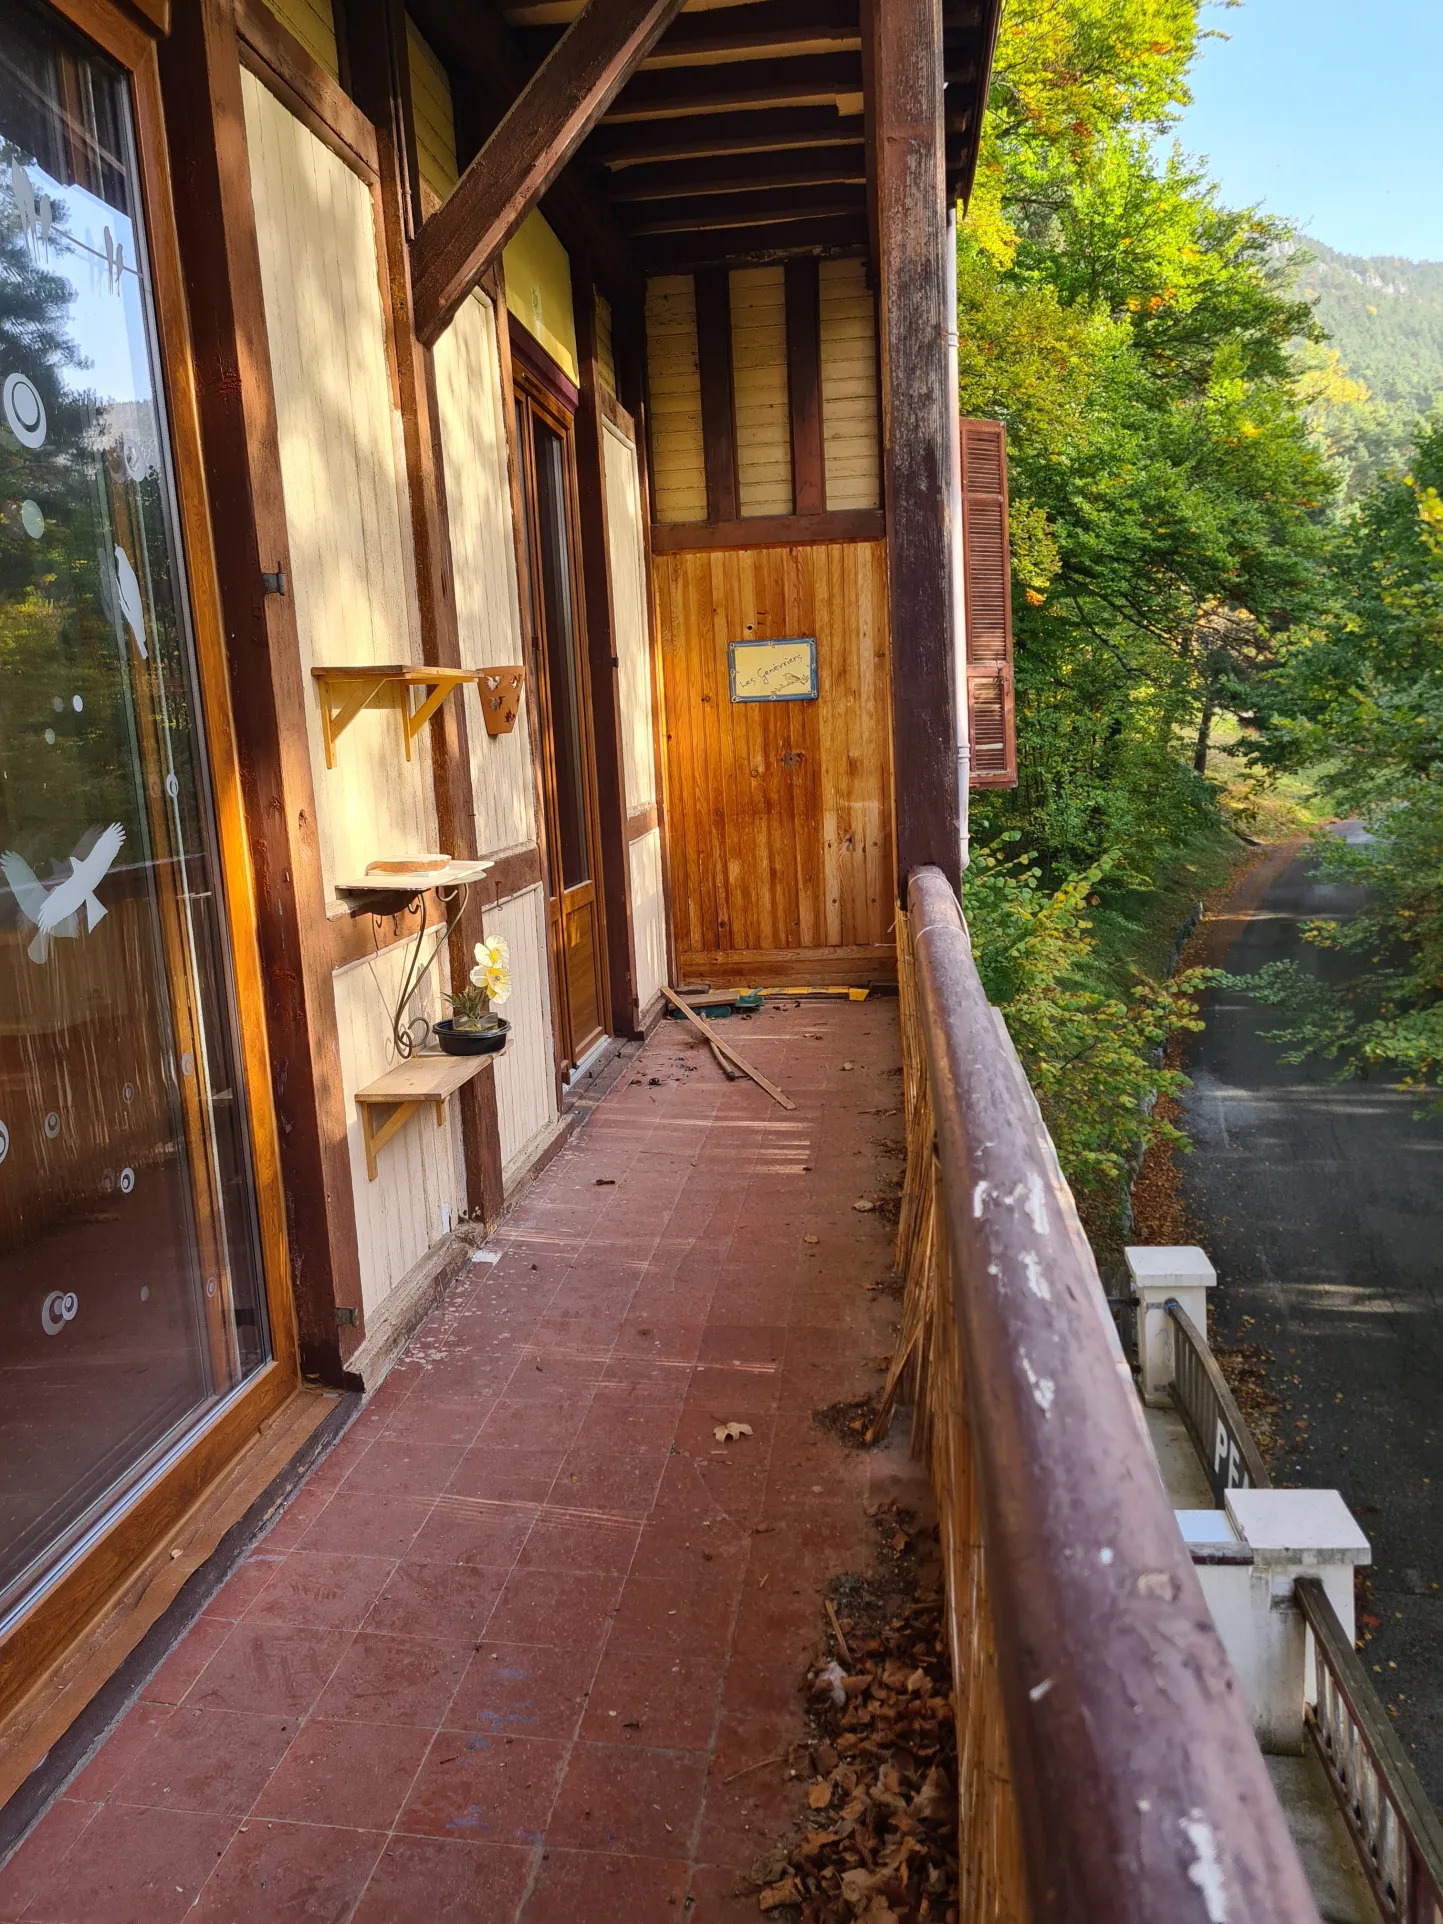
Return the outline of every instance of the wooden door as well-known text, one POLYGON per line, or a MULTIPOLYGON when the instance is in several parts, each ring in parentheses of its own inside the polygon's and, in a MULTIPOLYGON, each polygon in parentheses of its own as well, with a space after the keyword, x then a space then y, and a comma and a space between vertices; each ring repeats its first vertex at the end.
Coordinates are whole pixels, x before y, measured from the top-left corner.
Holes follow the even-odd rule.
POLYGON ((524 484, 529 592, 537 687, 540 695, 543 778, 551 881, 550 928, 561 1022, 561 1051, 564 1066, 573 1070, 606 1035, 603 908, 598 859, 599 841, 590 700, 576 562, 578 549, 575 474, 570 418, 551 398, 518 381, 517 420, 524 484))
POLYGON ((652 562, 664 696, 666 806, 677 963, 683 979, 737 983, 858 984, 894 977, 894 865, 885 546, 880 541, 658 553, 652 562), (731 644, 805 639, 815 644, 816 692, 805 699, 740 699, 730 676, 731 644))

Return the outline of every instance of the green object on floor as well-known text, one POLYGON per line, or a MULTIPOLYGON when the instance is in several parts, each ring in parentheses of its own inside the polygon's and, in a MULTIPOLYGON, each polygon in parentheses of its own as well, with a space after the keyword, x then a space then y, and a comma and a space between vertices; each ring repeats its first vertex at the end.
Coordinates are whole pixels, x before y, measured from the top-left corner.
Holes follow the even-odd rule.
MULTIPOLYGON (((715 1019, 741 1013, 758 1012, 763 1007, 760 992, 748 992, 713 1002, 689 1001, 688 1006, 706 1019, 715 1019)), ((670 1007, 667 1012, 669 1019, 681 1021, 686 1019, 680 1010, 670 1007)))

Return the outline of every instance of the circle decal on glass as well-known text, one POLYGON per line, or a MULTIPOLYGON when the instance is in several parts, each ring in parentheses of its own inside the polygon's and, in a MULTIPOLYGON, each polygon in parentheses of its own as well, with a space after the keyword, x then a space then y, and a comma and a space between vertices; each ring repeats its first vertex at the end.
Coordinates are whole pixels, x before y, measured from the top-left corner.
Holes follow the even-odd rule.
POLYGON ((123 1085, 122 1092, 123 1100, 128 1104, 133 1100, 134 1094, 133 1086, 129 1081, 123 1085))
POLYGON ((150 1293, 149 1286, 142 1286, 140 1293, 140 1300, 143 1302, 148 1302, 150 1293))
POLYGON ((214 1298, 217 1286, 216 1280, 213 1276, 206 1279, 205 1287, 207 1298, 214 1298))
POLYGON ((21 504, 20 515, 21 521, 26 533, 34 540, 38 540, 45 534, 46 524, 43 513, 37 503, 29 498, 21 504))
POLYGON ((178 796, 179 790, 178 778, 173 771, 166 776, 164 785, 167 795, 173 800, 178 796))
POLYGON ((47 434, 47 416, 42 398, 31 380, 24 373, 14 372, 6 378, 0 399, 8 425, 22 447, 36 450, 44 444, 47 434))
POLYGON ((57 738, 53 728, 47 728, 44 732, 44 739, 48 745, 54 745, 57 738))
POLYGON ((58 1113, 54 1111, 47 1113, 44 1122, 44 1133, 48 1139, 53 1140, 58 1136, 60 1129, 60 1119, 58 1113))
POLYGON ((42 1325, 47 1335, 57 1336, 69 1322, 73 1321, 78 1311, 78 1298, 74 1292, 62 1292, 57 1290, 52 1292, 45 1298, 41 1312, 42 1325))
POLYGON ((194 1072, 194 1057, 190 1051, 185 1051, 181 1058, 180 1065, 183 1075, 190 1077, 194 1072))
POLYGON ((64 700, 59 696, 52 697, 52 707, 55 712, 59 713, 63 712, 64 706, 64 700))
POLYGON ((131 1193, 135 1185, 135 1176, 133 1171, 129 1166, 121 1170, 119 1178, 119 1187, 123 1195, 131 1193))
POLYGON ((74 694, 71 699, 72 710, 78 713, 83 711, 84 705, 83 697, 78 694, 74 694))
POLYGON ((8 1154, 9 1146, 9 1134, 7 1126, 0 1121, 0 1162, 3 1162, 8 1154))

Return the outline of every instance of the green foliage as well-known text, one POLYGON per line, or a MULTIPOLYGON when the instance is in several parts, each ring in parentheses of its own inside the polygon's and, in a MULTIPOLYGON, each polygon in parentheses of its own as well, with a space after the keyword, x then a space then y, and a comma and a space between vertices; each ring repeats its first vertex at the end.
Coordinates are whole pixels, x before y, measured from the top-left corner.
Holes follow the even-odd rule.
POLYGON ((1055 890, 1046 890, 1034 858, 997 847, 978 853, 965 881, 964 906, 980 974, 990 999, 1002 1006, 1011 1035, 1054 1139, 1062 1165, 1085 1207, 1106 1216, 1127 1173, 1154 1140, 1181 1143, 1182 1137, 1154 1111, 1156 1096, 1177 1093, 1187 1079, 1160 1066, 1163 1047, 1172 1034, 1200 1028, 1194 999, 1213 977, 1209 971, 1193 971, 1161 987, 1141 979, 1124 998, 1097 990, 1089 966, 1095 945, 1088 911, 1100 901, 1096 891, 1117 862, 1109 853, 1055 890))

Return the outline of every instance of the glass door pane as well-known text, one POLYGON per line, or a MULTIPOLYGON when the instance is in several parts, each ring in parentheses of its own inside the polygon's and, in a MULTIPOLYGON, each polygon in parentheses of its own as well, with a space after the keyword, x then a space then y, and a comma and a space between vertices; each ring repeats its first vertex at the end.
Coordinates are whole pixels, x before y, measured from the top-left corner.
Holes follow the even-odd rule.
POLYGON ((587 796, 576 640, 572 598, 572 576, 566 479, 566 449, 561 437, 537 418, 534 423, 538 555, 555 779, 557 820, 562 886, 569 890, 591 879, 587 796))
POLYGON ((268 1355, 251 1170, 203 732, 176 520, 126 76, 42 8, 10 4, 0 45, 0 1627, 135 1484, 268 1355))

